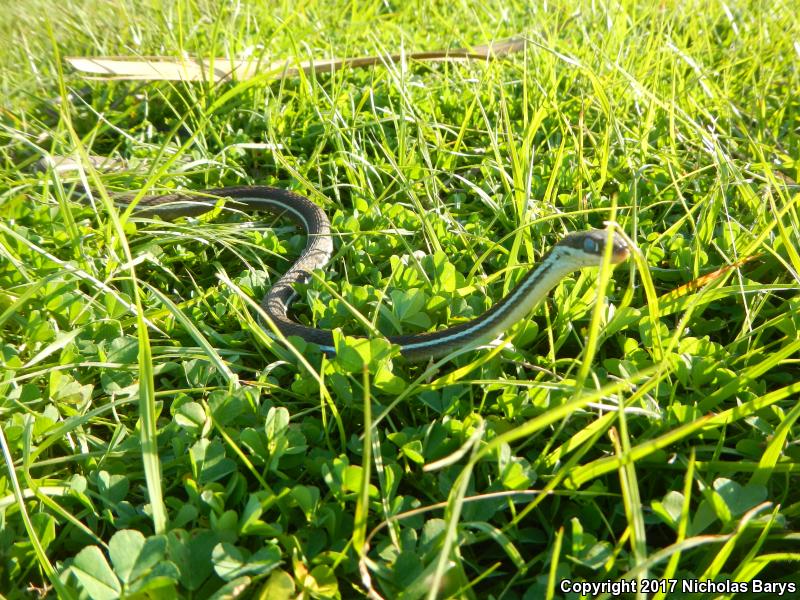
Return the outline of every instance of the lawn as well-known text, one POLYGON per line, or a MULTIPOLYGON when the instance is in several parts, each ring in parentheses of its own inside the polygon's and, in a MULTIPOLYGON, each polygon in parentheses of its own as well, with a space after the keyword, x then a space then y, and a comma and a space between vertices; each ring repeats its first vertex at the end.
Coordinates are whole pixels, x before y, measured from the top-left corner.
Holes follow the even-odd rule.
POLYGON ((264 598, 491 598, 500 599, 800 597, 800 566, 800 19, 789 1, 453 2, 201 2, 30 0, 0 12, 0 486, 0 598, 264 598), (273 340, 260 324, 257 302, 304 248, 305 236, 285 220, 224 210, 169 222, 126 212, 113 202, 115 194, 262 184, 291 189, 321 206, 332 220, 335 248, 330 267, 300 287, 293 311, 299 322, 337 331, 336 357, 296 339, 273 340), (495 344, 424 363, 407 362, 382 336, 437 330, 475 318, 507 293, 562 235, 610 223, 631 240, 632 258, 613 269, 586 269, 563 279, 547 299, 495 344), (322 73, 262 72, 213 82, 87 79, 65 57, 112 55, 303 61, 378 55, 379 65, 322 73), (525 49, 498 59, 435 63, 403 58, 409 53, 478 45, 510 37, 524 37, 525 49), (82 163, 81 171, 41 170, 41 160, 68 154, 82 163), (112 157, 113 168, 95 168, 88 155, 112 157), (75 202, 85 182, 95 202, 75 202))

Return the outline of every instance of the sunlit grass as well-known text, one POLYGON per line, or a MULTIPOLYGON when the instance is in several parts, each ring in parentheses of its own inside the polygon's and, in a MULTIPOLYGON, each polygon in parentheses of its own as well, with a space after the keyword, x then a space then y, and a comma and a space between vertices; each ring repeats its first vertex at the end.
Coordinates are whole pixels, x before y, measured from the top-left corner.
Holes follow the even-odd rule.
POLYGON ((800 255, 798 176, 800 93, 798 19, 792 6, 757 3, 567 3, 507 6, 502 3, 234 3, 230 5, 84 2, 58 7, 34 0, 0 15, 0 304, 0 437, 6 469, 0 472, 0 592, 12 599, 42 594, 112 598, 135 593, 201 598, 240 589, 261 597, 426 597, 565 598, 560 582, 648 579, 797 583, 797 448, 800 255), (429 364, 407 364, 378 338, 331 359, 295 340, 271 339, 259 323, 257 301, 306 242, 282 221, 241 215, 224 207, 198 219, 166 223, 117 211, 114 194, 266 183, 296 189, 327 210, 337 236, 332 267, 298 291, 297 319, 350 334, 409 333, 472 319, 508 291, 564 232, 615 222, 634 244, 634 258, 614 270, 586 270, 566 280, 499 345, 429 364), (465 46, 519 34, 528 40, 526 51, 504 60, 440 65, 392 62, 376 68, 212 84, 88 81, 63 66, 63 55, 171 55, 317 59, 465 46), (82 156, 83 174, 35 170, 43 156, 82 156), (87 153, 125 160, 121 169, 100 172, 88 167, 87 153), (70 192, 82 179, 94 188, 94 206, 74 204, 70 192))

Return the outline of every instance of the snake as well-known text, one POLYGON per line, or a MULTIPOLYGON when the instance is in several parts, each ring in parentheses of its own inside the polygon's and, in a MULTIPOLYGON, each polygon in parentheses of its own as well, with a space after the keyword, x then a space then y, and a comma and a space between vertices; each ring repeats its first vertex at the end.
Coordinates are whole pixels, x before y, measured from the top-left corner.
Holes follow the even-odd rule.
MULTIPOLYGON (((198 216, 217 207, 221 198, 237 210, 245 213, 266 212, 278 217, 286 217, 306 232, 307 238, 305 247, 297 259, 277 280, 262 298, 260 306, 268 320, 267 324, 260 323, 268 335, 275 338, 269 320, 285 338, 296 336, 319 347, 325 354, 336 355, 333 331, 300 324, 290 317, 290 307, 297 297, 296 286, 310 281, 313 271, 325 269, 333 254, 333 241, 330 222, 325 212, 309 199, 291 190, 264 185, 250 185, 210 189, 198 192, 143 196, 132 211, 138 216, 155 217, 168 221, 183 217, 198 216)), ((474 348, 494 340, 514 324, 527 316, 565 276, 579 269, 599 266, 603 263, 607 245, 611 244, 610 263, 616 265, 626 260, 630 252, 627 242, 616 232, 602 228, 567 233, 525 274, 511 291, 480 316, 459 324, 435 331, 404 335, 387 335, 388 342, 399 346, 401 355, 410 361, 422 361, 440 357, 465 348, 474 348)), ((123 196, 114 200, 123 207, 131 203, 130 198, 123 196)))

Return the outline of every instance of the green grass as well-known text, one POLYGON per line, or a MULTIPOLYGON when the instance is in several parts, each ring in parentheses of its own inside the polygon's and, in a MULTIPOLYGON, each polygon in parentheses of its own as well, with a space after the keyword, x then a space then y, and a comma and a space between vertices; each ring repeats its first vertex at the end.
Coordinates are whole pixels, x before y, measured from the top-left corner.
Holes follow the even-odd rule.
POLYGON ((71 2, 60 8, 35 0, 4 9, 0 18, 0 413, 0 598, 336 598, 371 597, 578 598, 560 583, 666 579, 653 598, 731 598, 736 590, 681 594, 684 580, 736 581, 757 598, 761 582, 800 586, 800 362, 800 162, 800 21, 791 3, 737 2, 508 3, 504 2, 239 3, 71 2), (568 279, 498 347, 469 352, 438 364, 407 364, 383 339, 341 341, 348 349, 330 360, 313 348, 269 339, 258 325, 255 303, 306 242, 287 223, 221 212, 169 224, 116 213, 111 199, 116 192, 263 183, 295 189, 324 207, 333 220, 337 249, 331 268, 302 289, 295 313, 305 322, 350 333, 410 333, 471 319, 500 298, 563 233, 615 220, 637 246, 634 259, 609 274, 588 270, 568 279), (432 50, 518 35, 529 38, 527 52, 496 63, 403 64, 286 79, 200 84, 87 81, 63 64, 66 55, 139 54, 321 58, 432 50), (94 209, 69 200, 77 179, 33 170, 43 155, 78 152, 124 158, 125 169, 85 175, 97 191, 94 209))

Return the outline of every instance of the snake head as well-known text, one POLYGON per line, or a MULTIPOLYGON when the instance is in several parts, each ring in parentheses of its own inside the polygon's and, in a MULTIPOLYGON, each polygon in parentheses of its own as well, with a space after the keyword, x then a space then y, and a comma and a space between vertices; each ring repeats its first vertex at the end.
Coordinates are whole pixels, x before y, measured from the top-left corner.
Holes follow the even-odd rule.
MULTIPOLYGON (((556 246, 565 249, 575 258, 583 262, 587 266, 597 265, 604 258, 606 245, 609 239, 609 233, 603 229, 592 230, 570 233, 560 240, 556 246)), ((611 251, 611 264, 617 264, 626 260, 630 254, 630 250, 624 239, 617 232, 612 232, 611 237, 612 250, 611 251)))

